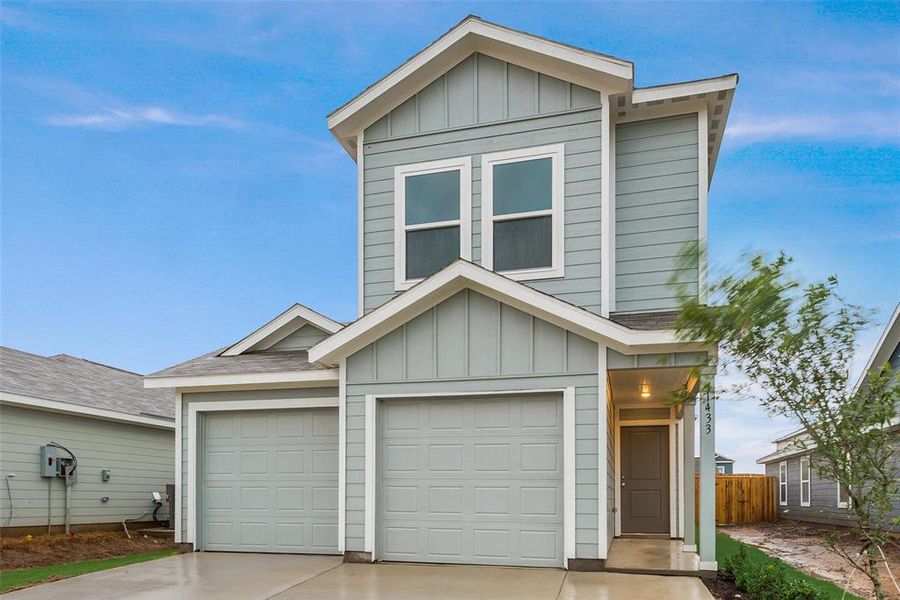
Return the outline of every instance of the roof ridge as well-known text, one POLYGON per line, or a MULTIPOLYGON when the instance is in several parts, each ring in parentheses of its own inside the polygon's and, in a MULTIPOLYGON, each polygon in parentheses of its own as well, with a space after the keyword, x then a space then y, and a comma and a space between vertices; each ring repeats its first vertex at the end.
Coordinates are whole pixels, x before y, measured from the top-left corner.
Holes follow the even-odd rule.
POLYGON ((145 375, 119 367, 80 357, 75 356, 64 353, 59 354, 53 355, 45 358, 58 360, 62 358, 67 358, 91 364, 93 365, 111 369, 135 376, 142 377, 145 375))

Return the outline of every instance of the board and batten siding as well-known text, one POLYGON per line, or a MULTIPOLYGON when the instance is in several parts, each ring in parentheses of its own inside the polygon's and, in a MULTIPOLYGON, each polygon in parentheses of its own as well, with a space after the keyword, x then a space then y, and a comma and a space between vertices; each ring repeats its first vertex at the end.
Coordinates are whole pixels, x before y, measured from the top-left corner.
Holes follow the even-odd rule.
MULTIPOLYGON (((189 479, 187 471, 188 449, 188 423, 189 405, 193 403, 264 400, 314 398, 337 398, 339 390, 335 387, 319 388, 281 389, 216 392, 208 392, 186 393, 182 395, 181 414, 181 467, 182 471, 181 510, 182 534, 186 540, 187 531, 188 499, 188 485, 189 479)), ((198 427, 202 427, 202 418, 198 422, 198 427)), ((197 457, 202 456, 198 451, 197 457)), ((198 485, 200 480, 198 476, 198 485)))
MULTIPOLYGON (((69 448, 78 459, 77 480, 71 488, 71 525, 114 523, 141 516, 151 505, 151 492, 166 492, 166 484, 175 484, 175 432, 171 429, 156 428, 30 409, 16 406, 0 405, 0 472, 8 481, 12 498, 12 516, 9 527, 46 526, 48 518, 48 487, 52 485, 52 525, 64 524, 64 479, 40 477, 40 447, 52 441, 69 448), (109 482, 101 481, 101 472, 104 468, 112 471, 109 482)), ((0 512, 4 528, 11 509, 6 489, 0 495, 0 512)))
POLYGON ((575 387, 576 517, 576 555, 580 558, 596 558, 598 537, 598 431, 597 344, 472 291, 465 289, 349 357, 347 363, 346 408, 346 550, 364 551, 365 510, 365 395, 435 393, 473 395, 483 392, 575 387))
POLYGON ((394 167, 448 158, 472 156, 472 261, 481 264, 481 154, 558 143, 565 143, 565 234, 565 278, 522 282, 539 290, 595 312, 600 311, 601 201, 601 110, 590 109, 491 125, 365 144, 364 171, 364 306, 367 313, 397 295, 394 278, 394 167))
POLYGON ((696 268, 678 269, 678 255, 687 242, 695 242, 699 240, 698 118, 696 113, 616 125, 615 196, 615 311, 620 312, 638 312, 677 308, 677 298, 668 283, 673 274, 687 286, 688 293, 698 294, 698 273, 696 268))
POLYGON ((479 53, 471 55, 365 130, 366 142, 544 114, 600 105, 600 96, 598 92, 479 53))

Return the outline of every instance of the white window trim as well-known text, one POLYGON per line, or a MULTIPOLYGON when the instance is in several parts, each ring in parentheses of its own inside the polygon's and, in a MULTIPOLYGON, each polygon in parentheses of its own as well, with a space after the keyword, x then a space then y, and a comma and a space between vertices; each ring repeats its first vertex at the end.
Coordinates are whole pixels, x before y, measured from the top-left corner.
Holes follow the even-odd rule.
POLYGON ((840 482, 836 482, 837 500, 837 507, 840 508, 846 509, 850 507, 852 500, 848 494, 848 501, 841 501, 841 486, 840 482))
POLYGON ((455 392, 445 393, 441 392, 431 393, 369 394, 365 396, 365 461, 364 506, 364 552, 369 553, 373 562, 379 558, 376 554, 376 479, 377 425, 376 418, 378 401, 384 399, 415 398, 448 398, 478 396, 512 396, 524 394, 560 393, 563 404, 564 426, 563 438, 564 468, 564 498, 563 502, 564 530, 563 550, 564 568, 568 568, 569 560, 576 558, 575 521, 576 508, 575 489, 575 387, 559 388, 470 392, 462 394, 455 392))
POLYGON ((400 291, 408 289, 423 279, 406 279, 406 233, 410 231, 458 225, 460 229, 460 258, 471 261, 471 157, 463 157, 399 166, 394 169, 394 250, 395 290, 400 291), (459 219, 448 221, 406 226, 405 221, 405 181, 406 177, 459 170, 460 176, 460 202, 459 219))
POLYGON ((523 269, 503 272, 505 276, 518 281, 564 277, 564 196, 565 144, 551 145, 513 150, 482 155, 482 194, 481 242, 482 266, 489 270, 493 270, 493 222, 498 221, 549 215, 552 217, 552 265, 548 268, 523 269), (492 167, 496 165, 537 159, 552 158, 552 200, 550 209, 497 216, 493 216, 493 202, 492 167))
POLYGON ((799 461, 800 471, 800 503, 801 507, 811 507, 811 468, 810 459, 807 457, 801 457, 799 461), (804 488, 804 484, 806 484, 807 494, 807 498, 804 502, 804 497, 803 492, 804 488), (804 480, 804 461, 806 465, 807 476, 804 480))
POLYGON ((726 474, 725 466, 723 465, 716 465, 716 474, 726 474))
POLYGON ((787 461, 782 461, 778 463, 779 473, 779 506, 787 506, 788 502, 787 486, 788 482, 788 465, 787 461))
MULTIPOLYGON (((330 397, 326 398, 297 398, 262 400, 192 402, 188 404, 187 459, 187 533, 185 541, 194 544, 194 550, 201 550, 197 543, 198 520, 197 507, 198 500, 197 487, 200 479, 198 471, 198 454, 200 442, 198 438, 198 420, 202 414, 212 412, 248 411, 253 410, 274 410, 304 408, 339 407, 339 397, 330 397)), ((199 540, 199 546, 203 545, 203 540, 199 540)), ((177 518, 180 522, 180 513, 177 518)))

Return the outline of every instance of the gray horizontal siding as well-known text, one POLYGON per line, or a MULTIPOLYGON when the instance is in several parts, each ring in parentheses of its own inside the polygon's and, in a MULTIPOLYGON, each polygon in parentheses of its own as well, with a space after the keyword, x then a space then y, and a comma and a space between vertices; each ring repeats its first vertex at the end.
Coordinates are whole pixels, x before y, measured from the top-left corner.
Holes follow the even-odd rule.
POLYGON ((365 132, 365 142, 467 126, 600 105, 600 96, 598 92, 475 52, 371 126, 365 132))
MULTIPOLYGON (((52 486, 53 525, 63 524, 65 487, 62 479, 41 478, 40 473, 40 447, 54 441, 70 449, 78 458, 77 481, 71 488, 71 524, 114 523, 139 516, 150 507, 151 491, 165 492, 166 485, 175 483, 175 431, 33 410, 0 404, 0 471, 9 483, 12 497, 11 527, 47 525, 48 515, 48 488, 52 486), (100 471, 111 469, 111 479, 107 482, 101 482, 100 471), (108 502, 102 502, 101 497, 109 497, 108 502)), ((10 505, 6 489, 0 495, 0 513, 4 528, 10 513, 10 505)))
MULTIPOLYGON (((779 516, 783 518, 819 523, 838 524, 850 524, 855 518, 852 511, 837 507, 838 490, 836 481, 822 478, 813 467, 811 470, 811 484, 810 507, 803 507, 800 503, 800 456, 788 458, 788 502, 786 506, 778 506, 779 516)), ((895 452, 889 465, 900 479, 900 453, 895 452)), ((766 464, 766 474, 778 478, 779 462, 766 464)), ((893 500, 890 516, 900 518, 900 496, 893 500)), ((895 441, 895 448, 900 442, 900 435, 895 441)))
POLYGON ((600 267, 601 245, 600 236, 601 110, 593 109, 576 111, 496 124, 364 144, 364 222, 363 253, 365 310, 370 311, 394 296, 394 187, 393 174, 396 166, 466 156, 472 157, 472 256, 474 262, 481 263, 481 154, 558 143, 565 143, 565 278, 526 282, 534 288, 595 312, 600 311, 600 267))
POLYGON ((694 294, 698 289, 698 274, 696 269, 678 269, 677 256, 686 243, 698 240, 699 229, 698 144, 697 114, 619 124, 616 130, 616 311, 625 312, 671 309, 678 305, 668 281, 674 276, 694 294))
POLYGON ((598 430, 597 369, 597 346, 592 342, 471 291, 462 291, 350 357, 347 363, 347 431, 346 550, 363 550, 364 536, 365 446, 365 398, 366 394, 465 393, 575 387, 576 438, 576 553, 581 558, 597 558, 597 503, 599 490, 597 455, 598 430))
POLYGON ((237 401, 310 398, 326 398, 338 396, 338 390, 335 386, 327 388, 310 388, 236 391, 232 392, 209 392, 184 394, 182 398, 181 423, 182 454, 181 459, 182 478, 181 501, 181 518, 183 536, 187 533, 188 479, 187 467, 188 449, 188 418, 189 404, 194 403, 216 401, 237 401))

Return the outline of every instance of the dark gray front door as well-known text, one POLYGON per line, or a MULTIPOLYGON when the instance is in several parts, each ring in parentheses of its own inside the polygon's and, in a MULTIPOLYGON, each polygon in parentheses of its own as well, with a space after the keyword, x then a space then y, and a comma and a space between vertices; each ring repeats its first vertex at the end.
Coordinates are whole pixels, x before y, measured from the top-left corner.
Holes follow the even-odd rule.
POLYGON ((670 533, 669 509, 668 442, 668 426, 631 426, 621 428, 621 500, 622 506, 621 527, 622 533, 670 533))

